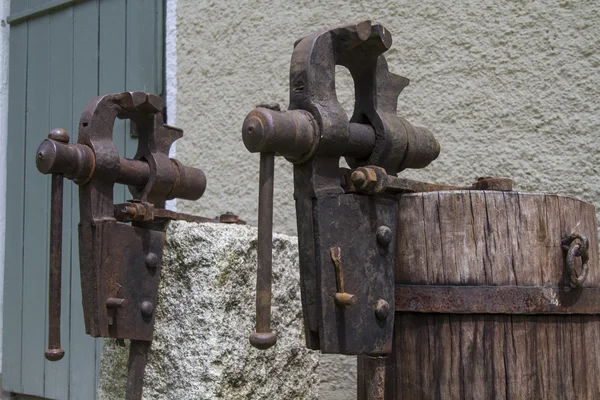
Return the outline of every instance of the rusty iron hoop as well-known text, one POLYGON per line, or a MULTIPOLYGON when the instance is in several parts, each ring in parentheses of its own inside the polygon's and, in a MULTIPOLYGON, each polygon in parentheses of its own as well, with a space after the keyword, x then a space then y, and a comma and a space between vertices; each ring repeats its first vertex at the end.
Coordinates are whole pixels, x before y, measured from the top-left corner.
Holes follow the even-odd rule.
POLYGON ((580 287, 586 280, 589 270, 589 251, 588 253, 589 243, 588 238, 584 235, 575 233, 562 240, 562 248, 567 251, 566 264, 566 268, 569 275, 569 283, 572 288, 580 287), (575 270, 574 263, 575 257, 581 257, 582 265, 581 273, 578 275, 575 270))

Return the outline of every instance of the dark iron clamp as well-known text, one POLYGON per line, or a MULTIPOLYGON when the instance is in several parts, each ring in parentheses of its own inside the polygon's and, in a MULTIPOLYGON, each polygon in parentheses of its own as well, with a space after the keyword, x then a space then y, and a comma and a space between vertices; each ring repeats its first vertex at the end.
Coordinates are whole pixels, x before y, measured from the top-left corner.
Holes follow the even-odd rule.
POLYGON ((350 167, 373 166, 380 167, 388 174, 393 176, 407 168, 423 168, 436 159, 440 151, 440 144, 428 130, 414 126, 397 115, 397 97, 408 83, 408 79, 389 73, 383 53, 391 47, 391 35, 384 27, 364 21, 359 23, 332 29, 310 35, 297 41, 292 57, 290 76, 290 109, 283 113, 277 104, 260 105, 249 113, 243 124, 242 137, 246 148, 251 152, 261 152, 259 187, 257 306, 256 331, 250 337, 251 344, 260 349, 269 348, 277 342, 270 326, 272 258, 273 179, 275 154, 283 156, 295 165, 295 194, 309 198, 311 193, 343 193, 338 165, 340 157, 345 157, 350 167), (335 65, 347 67, 355 82, 355 108, 350 119, 337 100, 335 89, 335 65))
MULTIPOLYGON (((84 185, 94 178, 96 159, 93 151, 89 146, 80 143, 69 144, 69 134, 63 129, 53 129, 39 147, 37 152, 36 165, 40 172, 46 174, 52 174, 51 199, 51 219, 49 299, 49 346, 45 353, 46 358, 51 361, 57 361, 63 358, 64 352, 60 344, 60 314, 62 245, 63 177, 72 180, 79 185, 84 185)), ((204 172, 197 168, 187 167, 175 159, 171 159, 174 178, 168 192, 167 199, 178 198, 192 200, 200 199, 206 188, 206 178, 204 172)), ((150 168, 147 162, 119 157, 119 173, 115 183, 125 184, 141 190, 150 180, 150 168)), ((186 219, 185 217, 177 218, 177 214, 172 218, 167 210, 161 210, 167 219, 186 219)), ((123 207, 115 209, 115 217, 119 220, 127 221, 126 217, 120 217, 119 211, 123 207)), ((130 203, 138 206, 142 204, 130 203)))
POLYGON ((180 219, 197 222, 218 222, 243 223, 234 215, 225 214, 215 219, 188 215, 164 209, 166 200, 176 198, 195 200, 201 197, 206 187, 206 177, 200 169, 187 166, 168 156, 172 144, 183 135, 182 130, 165 124, 163 120, 162 98, 142 92, 123 92, 96 97, 88 102, 81 116, 77 143, 69 144, 69 136, 64 129, 53 129, 37 150, 36 163, 40 172, 52 175, 49 295, 49 322, 47 360, 58 361, 65 355, 60 343, 61 271, 63 181, 65 177, 79 184, 79 257, 85 327, 89 336, 131 340, 126 399, 141 399, 144 370, 153 333, 155 304, 157 300, 160 272, 167 220, 180 219), (120 157, 113 139, 113 126, 117 118, 130 120, 133 128, 138 132, 138 148, 133 159, 120 157), (118 183, 128 185, 132 198, 128 203, 115 205, 113 200, 114 186, 118 183))

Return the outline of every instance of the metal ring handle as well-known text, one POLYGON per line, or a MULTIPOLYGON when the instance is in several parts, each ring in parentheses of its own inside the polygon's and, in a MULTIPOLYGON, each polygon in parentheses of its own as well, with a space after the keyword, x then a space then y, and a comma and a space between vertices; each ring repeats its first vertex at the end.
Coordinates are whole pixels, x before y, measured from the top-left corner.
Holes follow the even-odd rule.
POLYGON ((569 237, 565 238, 561 242, 563 249, 567 251, 566 264, 566 268, 569 275, 569 283, 572 288, 580 287, 584 283, 587 278, 589 270, 589 251, 588 253, 589 243, 588 239, 585 235, 577 234, 571 234, 569 237), (574 266, 575 257, 581 257, 582 263, 582 269, 579 275, 576 273, 574 266))

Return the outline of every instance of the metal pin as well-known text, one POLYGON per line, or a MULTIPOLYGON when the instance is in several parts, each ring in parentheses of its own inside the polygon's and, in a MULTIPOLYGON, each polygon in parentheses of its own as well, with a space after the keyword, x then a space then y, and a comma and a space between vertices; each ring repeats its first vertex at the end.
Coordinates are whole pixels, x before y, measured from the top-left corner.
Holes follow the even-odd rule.
POLYGON ((250 344, 259 349, 266 349, 274 345, 277 339, 275 334, 271 330, 270 325, 272 278, 272 237, 274 170, 274 153, 261 153, 260 160, 259 195, 258 226, 258 244, 257 253, 258 263, 256 297, 256 331, 250 335, 250 344))
MULTIPOLYGON (((50 361, 57 361, 62 359, 65 352, 61 347, 60 336, 61 296, 62 252, 62 230, 63 208, 63 174, 53 174, 51 184, 51 204, 50 227, 49 280, 49 309, 48 346, 44 356, 50 361)), ((58 141, 64 143, 68 143, 69 137, 65 130, 52 130, 48 135, 49 139, 58 141)))
POLYGON ((337 293, 335 293, 334 298, 335 303, 340 306, 350 306, 356 304, 357 298, 355 295, 344 292, 344 282, 342 266, 341 257, 341 251, 340 247, 330 248, 330 254, 335 266, 336 273, 337 293))

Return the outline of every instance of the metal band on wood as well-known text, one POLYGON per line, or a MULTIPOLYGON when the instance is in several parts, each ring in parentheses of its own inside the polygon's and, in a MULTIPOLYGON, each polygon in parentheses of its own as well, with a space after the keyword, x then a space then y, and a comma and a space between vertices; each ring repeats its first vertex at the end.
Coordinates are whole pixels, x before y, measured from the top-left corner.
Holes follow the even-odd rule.
POLYGON ((575 288, 527 286, 451 286, 429 285, 395 285, 395 312, 466 314, 600 314, 600 288, 575 288))

